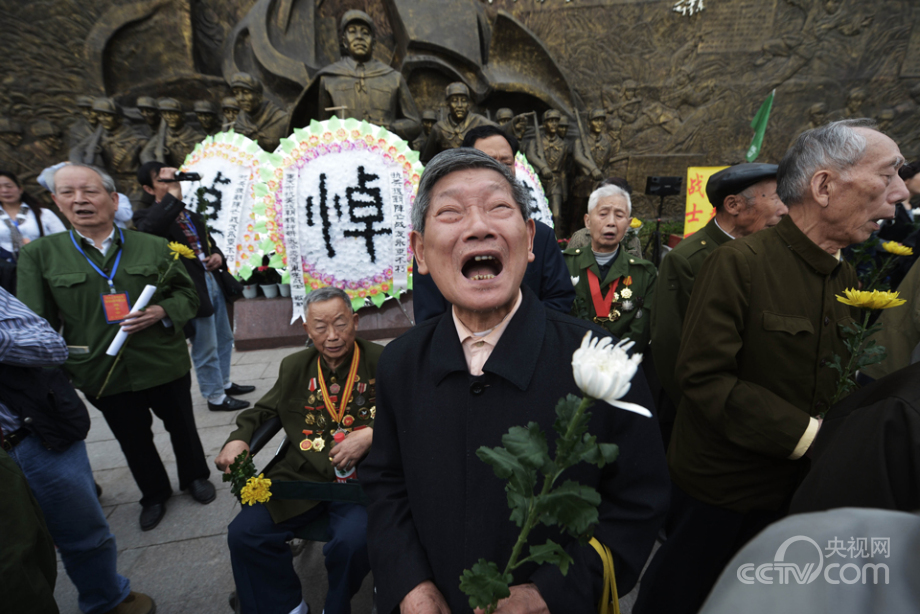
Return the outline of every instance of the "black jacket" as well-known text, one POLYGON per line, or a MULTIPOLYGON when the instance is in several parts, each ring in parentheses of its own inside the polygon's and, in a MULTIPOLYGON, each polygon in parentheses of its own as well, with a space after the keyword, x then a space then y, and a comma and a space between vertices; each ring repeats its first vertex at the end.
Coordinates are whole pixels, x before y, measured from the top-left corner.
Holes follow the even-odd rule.
MULTIPOLYGON (((133 220, 139 231, 156 235, 190 247, 189 242, 176 218, 184 209, 196 228, 203 249, 206 255, 217 253, 221 255, 224 261, 222 268, 226 268, 226 258, 216 245, 212 245, 203 218, 197 213, 186 209, 185 203, 176 199, 168 193, 161 202, 152 204, 148 209, 143 209, 134 213, 133 220)), ((208 317, 215 312, 208 293, 205 278, 206 271, 202 262, 196 259, 180 258, 196 288, 200 303, 195 317, 208 317)))
MULTIPOLYGON (((381 614, 397 611, 401 599, 421 581, 433 580, 455 614, 470 611, 467 597, 458 589, 461 572, 482 557, 504 567, 520 529, 509 519, 504 483, 474 452, 481 446, 497 446, 510 427, 536 421, 554 443, 555 403, 569 393, 580 395, 572 374, 571 359, 586 332, 610 336, 593 324, 547 309, 525 284, 521 304, 478 377, 470 376, 451 313, 419 324, 387 346, 378 363, 374 444, 360 471, 360 479, 369 498, 368 548, 377 589, 377 606, 381 614)), ((589 433, 621 447, 617 462, 602 469, 583 463, 569 470, 559 483, 569 479, 594 486, 601 493, 600 522, 593 535, 612 549, 621 595, 635 585, 668 507, 670 485, 657 421, 599 403, 592 406, 589 433)), ((534 582, 553 613, 595 611, 601 595, 603 572, 601 559, 593 549, 542 525, 531 531, 528 544, 542 544, 549 538, 563 545, 575 561, 565 578, 556 567, 528 564, 517 568, 514 584, 534 582)), ((650 408, 654 405, 640 369, 625 400, 650 408)))
POLYGON ((21 418, 23 425, 39 438, 48 449, 61 452, 74 442, 85 439, 90 426, 90 419, 85 405, 75 391, 61 368, 22 367, 0 364, 0 401, 21 418))
POLYGON ((811 469, 791 500, 790 513, 803 513, 843 507, 867 507, 914 512, 920 509, 920 371, 920 363, 916 363, 874 382, 844 398, 829 411, 814 442, 811 469))

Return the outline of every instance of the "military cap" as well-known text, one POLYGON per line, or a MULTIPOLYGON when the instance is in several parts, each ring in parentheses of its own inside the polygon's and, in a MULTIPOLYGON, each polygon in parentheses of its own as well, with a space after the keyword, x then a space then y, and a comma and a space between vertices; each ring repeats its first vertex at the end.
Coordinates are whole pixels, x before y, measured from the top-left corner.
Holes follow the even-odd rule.
POLYGON ((216 114, 217 110, 215 106, 211 101, 203 100, 199 100, 194 103, 194 113, 205 113, 216 114))
POLYGON ((30 130, 35 137, 40 138, 51 136, 58 136, 61 134, 61 130, 56 127, 53 123, 47 120, 39 120, 31 124, 30 130))
POLYGON ((111 114, 121 115, 120 107, 110 98, 101 97, 95 99, 92 106, 93 111, 111 114))
POLYGON ((91 108, 93 105, 93 98, 90 96, 78 96, 76 99, 76 104, 78 107, 91 108))
POLYGON ((22 134, 23 130, 21 124, 17 121, 7 118, 0 118, 0 133, 9 133, 22 134))
POLYGON ((422 120, 437 121, 438 117, 436 112, 430 109, 422 112, 422 117, 421 115, 422 120))
POLYGON ((601 118, 606 118, 606 112, 602 109, 595 109, 590 112, 589 119, 590 120, 601 118))
POLYGON ((180 102, 173 98, 166 97, 158 99, 157 104, 157 108, 161 111, 169 111, 182 112, 182 108, 180 102))
POLYGON ((500 108, 496 114, 496 119, 512 119, 514 115, 512 110, 509 108, 500 108))
POLYGON ((375 25, 371 17, 366 13, 360 10, 347 10, 340 21, 340 31, 343 32, 348 24, 355 21, 360 21, 369 27, 373 34, 375 31, 375 25))
POLYGON ((241 72, 233 75, 229 81, 230 88, 234 88, 238 87, 258 92, 262 92, 262 85, 260 81, 248 73, 241 72))
POLYGON ((240 109, 237 99, 231 96, 229 97, 224 97, 221 101, 221 105, 222 109, 230 108, 238 110, 240 109))
POLYGON ((561 115, 560 112, 554 109, 550 109, 545 111, 543 117, 544 122, 550 119, 561 119, 561 115))
POLYGON ((568 126, 569 124, 569 120, 567 116, 565 115, 560 115, 559 121, 559 125, 562 126, 568 126))
POLYGON ((446 99, 453 95, 464 95, 468 97, 470 96, 469 88, 465 84, 461 82, 455 82, 450 84, 446 88, 445 95, 446 99))
POLYGON ((743 163, 723 169, 710 177, 706 187, 706 193, 710 203, 717 209, 721 208, 727 196, 741 193, 749 187, 763 180, 776 178, 778 165, 774 164, 754 163, 743 163))
POLYGON ((157 103, 154 97, 148 96, 138 96, 136 103, 136 107, 141 108, 158 109, 157 103))

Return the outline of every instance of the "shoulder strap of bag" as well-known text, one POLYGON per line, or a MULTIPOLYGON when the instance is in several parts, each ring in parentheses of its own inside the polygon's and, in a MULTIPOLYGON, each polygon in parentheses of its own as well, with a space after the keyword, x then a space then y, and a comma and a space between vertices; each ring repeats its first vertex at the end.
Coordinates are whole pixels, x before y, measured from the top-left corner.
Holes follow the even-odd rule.
POLYGON ((617 589, 612 554, 607 546, 601 543, 596 538, 592 538, 589 543, 597 551, 603 562, 604 570, 604 587, 601 600, 598 605, 598 610, 599 614, 620 614, 617 589))

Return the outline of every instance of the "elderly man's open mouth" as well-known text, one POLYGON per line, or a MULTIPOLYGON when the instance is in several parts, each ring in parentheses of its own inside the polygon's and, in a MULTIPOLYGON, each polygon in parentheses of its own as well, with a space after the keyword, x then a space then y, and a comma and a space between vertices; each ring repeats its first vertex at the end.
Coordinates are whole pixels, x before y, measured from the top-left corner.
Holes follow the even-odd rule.
POLYGON ((96 212, 95 208, 91 207, 79 206, 74 208, 74 213, 77 217, 81 218, 86 217, 92 217, 96 212))
POLYGON ((498 253, 490 252, 471 254, 465 257, 461 270, 464 277, 474 281, 484 281, 493 279, 500 275, 503 269, 503 265, 498 253))

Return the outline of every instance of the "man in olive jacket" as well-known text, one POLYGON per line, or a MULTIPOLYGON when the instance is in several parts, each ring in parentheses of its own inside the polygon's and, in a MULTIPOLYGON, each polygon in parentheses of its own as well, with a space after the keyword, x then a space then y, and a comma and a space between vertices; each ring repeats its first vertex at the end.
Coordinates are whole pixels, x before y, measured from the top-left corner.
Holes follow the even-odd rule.
POLYGON ((173 489, 154 443, 151 428, 151 409, 164 423, 175 451, 180 487, 203 504, 215 499, 214 486, 207 481, 209 470, 195 424, 190 393, 190 363, 183 327, 198 309, 198 295, 183 266, 174 266, 145 310, 127 313, 147 285, 157 285, 160 270, 165 270, 173 258, 164 239, 146 234, 118 229, 113 225, 117 199, 113 180, 98 168, 73 163, 57 170, 54 175, 54 200, 73 226, 72 232, 50 235, 24 246, 19 259, 18 298, 62 333, 71 351, 65 367, 73 382, 102 413, 121 447, 142 495, 141 529, 150 531, 162 518, 173 489), (117 361, 105 353, 120 329, 130 334, 117 361))
MULTIPOLYGON (((304 327, 315 346, 295 353, 282 360, 276 385, 252 408, 239 413, 236 429, 228 439, 215 462, 225 472, 238 455, 247 450, 255 430, 267 420, 279 416, 290 443, 283 457, 269 469, 266 478, 278 481, 331 482, 354 471, 371 446, 376 405, 376 369, 382 346, 355 338, 358 320, 346 292, 330 287, 312 291, 306 298, 304 327), (347 436, 337 445, 332 438, 339 431, 347 436)), ((289 613, 307 614, 308 610, 302 596, 300 581, 293 568, 291 550, 286 543, 293 532, 328 513, 331 539, 324 547, 329 584, 324 611, 328 614, 350 613, 350 601, 370 569, 366 544, 367 512, 363 505, 339 501, 321 503, 316 501, 271 499, 267 504, 245 505, 229 526, 228 539, 239 602, 243 612, 289 613)))
POLYGON ((809 461, 802 458, 813 442, 836 388, 837 372, 828 366, 834 355, 849 359, 840 325, 852 322, 857 312, 835 298, 858 283, 854 269, 835 256, 843 247, 866 240, 878 226, 876 220, 893 217, 895 204, 909 195, 896 170, 904 162, 894 141, 876 130, 871 120, 845 120, 803 133, 785 156, 778 169, 778 194, 790 212, 776 227, 724 244, 708 258, 694 284, 681 341, 676 373, 682 396, 668 453, 673 485, 668 538, 649 566, 634 612, 696 612, 727 561, 751 537, 782 514, 795 488, 808 469, 809 461))
POLYGON ((681 394, 674 375, 683 327, 683 323, 695 279, 707 257, 719 246, 733 239, 744 237, 766 228, 775 226, 789 210, 776 195, 776 178, 777 164, 745 163, 723 169, 710 177, 706 187, 707 196, 716 214, 702 229, 681 241, 662 261, 659 270, 650 322, 652 355, 665 395, 659 399, 658 415, 666 447, 681 394))

